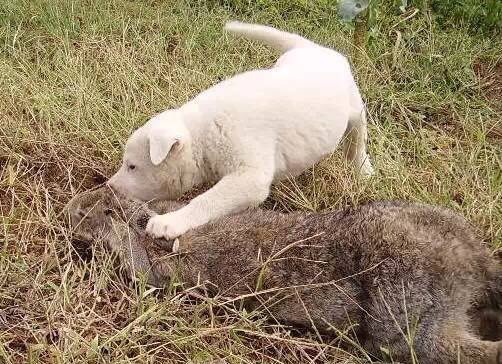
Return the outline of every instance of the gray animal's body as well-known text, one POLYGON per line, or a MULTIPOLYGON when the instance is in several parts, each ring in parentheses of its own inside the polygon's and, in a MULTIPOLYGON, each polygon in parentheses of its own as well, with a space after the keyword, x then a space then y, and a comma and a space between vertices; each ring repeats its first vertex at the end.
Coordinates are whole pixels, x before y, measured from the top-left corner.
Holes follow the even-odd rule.
POLYGON ((69 208, 77 233, 88 239, 102 238, 114 251, 121 251, 131 270, 149 272, 149 283, 161 284, 174 275, 185 284, 190 286, 202 281, 212 282, 208 287, 213 293, 231 297, 245 296, 250 308, 268 307, 264 311, 276 320, 290 325, 316 329, 322 333, 329 333, 333 327, 340 329, 356 323, 355 333, 365 349, 377 356, 381 355, 381 348, 387 348, 395 361, 410 362, 413 355, 421 363, 502 363, 502 342, 483 340, 479 336, 499 341, 498 333, 487 332, 485 312, 495 313, 501 303, 502 275, 499 267, 466 220, 448 209, 404 202, 377 202, 343 210, 317 214, 296 213, 286 214, 262 210, 252 210, 226 217, 188 232, 179 238, 180 250, 177 254, 169 254, 144 232, 145 221, 156 212, 163 213, 179 208, 179 204, 171 202, 156 203, 149 207, 120 199, 105 188, 81 194, 70 203, 69 208))

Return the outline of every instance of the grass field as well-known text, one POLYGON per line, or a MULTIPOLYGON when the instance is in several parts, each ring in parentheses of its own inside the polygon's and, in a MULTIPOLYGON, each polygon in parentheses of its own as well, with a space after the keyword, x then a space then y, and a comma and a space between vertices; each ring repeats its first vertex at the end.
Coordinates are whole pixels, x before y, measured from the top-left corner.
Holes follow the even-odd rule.
MULTIPOLYGON (((367 355, 346 337, 323 340, 294 336, 288 330, 228 307, 218 308, 218 301, 195 299, 179 292, 160 292, 130 285, 114 267, 113 259, 102 249, 76 252, 60 212, 72 194, 105 181, 119 164, 122 145, 130 133, 155 113, 182 103, 219 80, 245 70, 271 65, 278 55, 258 44, 232 39, 221 32, 225 20, 236 19, 266 23, 300 33, 351 56, 351 27, 341 24, 330 1, 257 1, 254 6, 245 1, 125 1, 3 0, 0 9, 0 363, 201 362, 222 358, 229 362, 305 363, 316 362, 367 363, 367 355)), ((287 209, 325 210, 377 199, 395 198, 441 204, 460 212, 480 228, 480 234, 495 250, 502 248, 502 42, 490 34, 481 35, 466 26, 440 28, 427 8, 414 13, 411 7, 404 15, 395 10, 380 13, 372 24, 366 52, 353 67, 368 107, 371 122, 369 148, 377 173, 370 181, 357 180, 336 154, 296 180, 276 187, 267 205, 287 209)))

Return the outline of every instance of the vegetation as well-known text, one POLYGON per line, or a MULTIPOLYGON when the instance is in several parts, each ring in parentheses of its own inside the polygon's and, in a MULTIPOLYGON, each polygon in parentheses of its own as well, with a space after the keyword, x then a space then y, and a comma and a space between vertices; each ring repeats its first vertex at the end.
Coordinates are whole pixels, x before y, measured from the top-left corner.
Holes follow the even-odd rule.
POLYGON ((431 2, 433 10, 438 14, 438 20, 440 24, 452 27, 458 26, 459 23, 468 28, 473 32, 482 32, 486 34, 492 34, 498 37, 501 33, 502 27, 502 3, 496 0, 477 1, 475 0, 434 0, 431 2))
MULTIPOLYGON (((129 284, 115 267, 113 257, 100 249, 84 250, 73 244, 60 211, 73 194, 105 181, 119 164, 122 145, 132 130, 158 111, 179 105, 217 81, 248 69, 270 66, 278 56, 261 45, 229 38, 221 31, 225 21, 232 18, 269 24, 299 33, 352 56, 353 25, 339 21, 336 3, 329 0, 306 1, 236 0, 159 1, 97 0, 3 0, 0 7, 0 363, 41 362, 202 362, 222 358, 229 363, 326 361, 350 363, 370 362, 367 355, 347 332, 334 339, 296 334, 235 307, 218 307, 220 301, 173 289, 159 291, 129 284)), ((337 208, 370 200, 394 198, 442 204, 462 213, 480 228, 480 235, 496 252, 502 245, 502 119, 502 42, 492 34, 500 29, 500 11, 494 17, 463 14, 469 9, 434 0, 430 5, 408 3, 404 10, 379 7, 367 26, 366 47, 353 67, 370 112, 370 152, 376 168, 376 176, 366 182, 356 178, 337 153, 299 178, 276 187, 266 208, 320 210, 337 208), (486 30, 473 31, 474 24, 486 30)))

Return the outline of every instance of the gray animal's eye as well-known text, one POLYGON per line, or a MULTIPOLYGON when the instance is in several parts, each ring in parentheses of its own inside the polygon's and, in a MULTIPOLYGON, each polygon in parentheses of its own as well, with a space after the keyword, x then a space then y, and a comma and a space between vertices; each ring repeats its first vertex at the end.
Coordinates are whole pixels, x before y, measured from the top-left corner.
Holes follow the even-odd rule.
POLYGON ((104 212, 105 215, 108 216, 112 214, 113 212, 113 210, 111 209, 105 209, 104 212))

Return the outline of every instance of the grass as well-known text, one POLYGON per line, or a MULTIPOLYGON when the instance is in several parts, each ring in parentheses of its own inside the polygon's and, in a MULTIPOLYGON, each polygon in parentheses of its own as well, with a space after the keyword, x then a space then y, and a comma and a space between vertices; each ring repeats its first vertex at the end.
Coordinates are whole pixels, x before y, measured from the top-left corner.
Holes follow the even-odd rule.
MULTIPOLYGON (((318 362, 365 363, 369 360, 356 342, 341 333, 340 338, 322 342, 313 337, 298 337, 251 314, 231 307, 218 307, 218 302, 173 291, 160 292, 133 286, 123 279, 110 256, 98 248, 77 255, 60 211, 73 194, 105 181, 119 164, 121 147, 133 128, 140 126, 152 114, 180 104, 221 79, 248 69, 271 65, 278 55, 260 45, 231 39, 222 33, 222 24, 230 18, 267 23, 298 32, 351 56, 351 28, 338 22, 333 5, 327 1, 259 1, 251 7, 247 1, 125 1, 4 0, 0 5, 0 318, 0 363, 139 362, 204 362, 221 358, 229 362, 318 362), (343 341, 353 343, 340 349, 343 341)), ((380 13, 371 29, 367 50, 354 69, 369 110, 371 123, 369 148, 378 174, 368 182, 356 179, 337 153, 297 179, 276 187, 266 205, 284 209, 324 210, 377 199, 397 198, 445 205, 463 214, 479 228, 481 236, 495 250, 502 248, 502 117, 502 43, 493 36, 474 34, 469 27, 438 28, 434 15, 424 8, 416 14, 380 13)))

